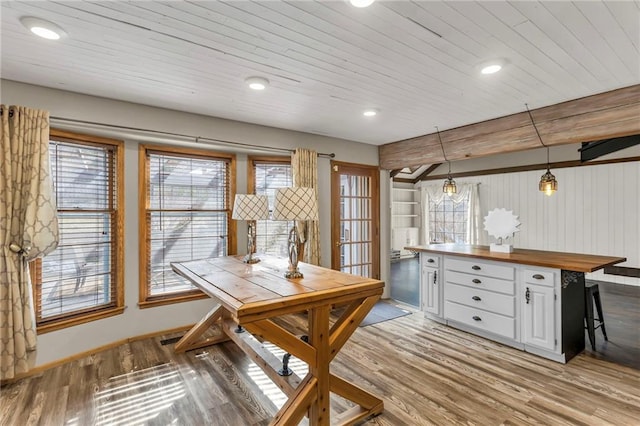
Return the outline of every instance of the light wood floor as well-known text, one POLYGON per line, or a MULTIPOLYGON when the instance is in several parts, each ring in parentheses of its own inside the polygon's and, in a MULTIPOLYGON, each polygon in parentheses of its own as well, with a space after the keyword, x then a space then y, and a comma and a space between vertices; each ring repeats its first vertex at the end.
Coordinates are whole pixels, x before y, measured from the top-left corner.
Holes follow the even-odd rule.
MULTIPOLYGON (((424 319, 420 312, 401 318, 358 329, 332 364, 332 371, 381 396, 385 402, 385 413, 365 423, 370 425, 539 424, 640 425, 640 371, 582 354, 564 366, 424 319)), ((265 425, 286 399, 244 354, 232 342, 179 355, 173 354, 172 345, 161 345, 160 341, 172 335, 130 343, 53 369, 4 387, 0 407, 1 425, 95 425, 118 424, 181 425, 265 425)), ((332 400, 332 410, 343 410, 346 404, 337 397, 332 400)), ((290 324, 304 324, 302 315, 287 318, 290 324)), ((297 374, 304 374, 304 366, 294 360, 292 364, 297 374)))

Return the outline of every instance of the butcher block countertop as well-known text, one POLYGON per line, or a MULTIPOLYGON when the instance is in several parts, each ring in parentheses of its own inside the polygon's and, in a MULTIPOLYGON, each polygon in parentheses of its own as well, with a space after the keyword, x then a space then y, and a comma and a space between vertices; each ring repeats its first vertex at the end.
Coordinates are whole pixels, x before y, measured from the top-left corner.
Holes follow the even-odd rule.
POLYGON ((625 257, 618 257, 571 253, 523 249, 514 248, 513 253, 490 252, 489 246, 448 244, 428 244, 430 245, 410 246, 404 248, 407 250, 421 252, 428 252, 505 262, 545 267, 580 272, 591 272, 626 261, 625 257))

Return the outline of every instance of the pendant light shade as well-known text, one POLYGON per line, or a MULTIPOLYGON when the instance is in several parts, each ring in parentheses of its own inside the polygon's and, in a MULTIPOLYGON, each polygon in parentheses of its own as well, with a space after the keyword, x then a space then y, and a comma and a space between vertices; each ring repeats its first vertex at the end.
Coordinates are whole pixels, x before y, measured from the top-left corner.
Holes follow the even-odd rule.
POLYGON ((457 187, 455 181, 449 176, 445 181, 443 187, 443 192, 450 196, 456 193, 457 193, 457 187))
POLYGON ((558 183, 554 175, 550 171, 549 151, 549 147, 543 142, 532 116, 527 104, 525 104, 527 111, 533 126, 535 130, 539 140, 542 146, 546 148, 547 152, 547 169, 546 173, 542 175, 539 184, 539 190, 545 193, 545 195, 550 196, 557 191, 558 183))
POLYGON ((447 161, 449 168, 447 178, 443 185, 443 192, 447 194, 448 196, 452 196, 453 194, 457 193, 457 187, 455 182, 451 176, 451 164, 449 160, 447 160, 446 155, 438 127, 436 126, 437 133, 440 144, 442 149, 444 160, 447 161))
POLYGON ((557 188, 557 181, 554 175, 550 171, 548 168, 546 172, 541 178, 539 184, 539 190, 549 196, 556 192, 557 188))

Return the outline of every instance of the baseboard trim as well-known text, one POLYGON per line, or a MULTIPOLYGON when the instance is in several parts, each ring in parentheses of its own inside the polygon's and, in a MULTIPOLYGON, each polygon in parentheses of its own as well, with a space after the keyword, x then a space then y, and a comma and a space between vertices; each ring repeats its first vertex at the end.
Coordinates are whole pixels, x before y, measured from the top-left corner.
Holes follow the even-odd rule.
POLYGON ((174 328, 126 338, 113 342, 64 358, 41 365, 34 367, 27 372, 18 374, 14 378, 0 381, 0 386, 11 384, 23 379, 43 372, 47 370, 61 365, 70 362, 125 344, 164 335, 188 330, 193 327, 194 324, 190 324, 174 328))

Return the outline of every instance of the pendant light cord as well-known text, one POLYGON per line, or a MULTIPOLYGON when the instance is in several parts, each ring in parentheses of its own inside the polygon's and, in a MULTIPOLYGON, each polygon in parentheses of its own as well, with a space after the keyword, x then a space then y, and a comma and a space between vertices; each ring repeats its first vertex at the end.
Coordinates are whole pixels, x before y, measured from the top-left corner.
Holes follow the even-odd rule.
POLYGON ((448 177, 450 178, 451 172, 451 162, 447 159, 443 144, 440 134, 438 126, 435 126, 437 133, 439 141, 443 154, 444 160, 447 161, 448 165, 448 169, 449 169, 448 173, 448 177))
POLYGON ((527 103, 525 103, 525 106, 532 124, 534 128, 539 140, 543 147, 545 147, 547 151, 547 168, 550 169, 550 165, 549 148, 547 145, 545 145, 543 141, 535 123, 532 116, 531 111, 530 111, 527 103))

